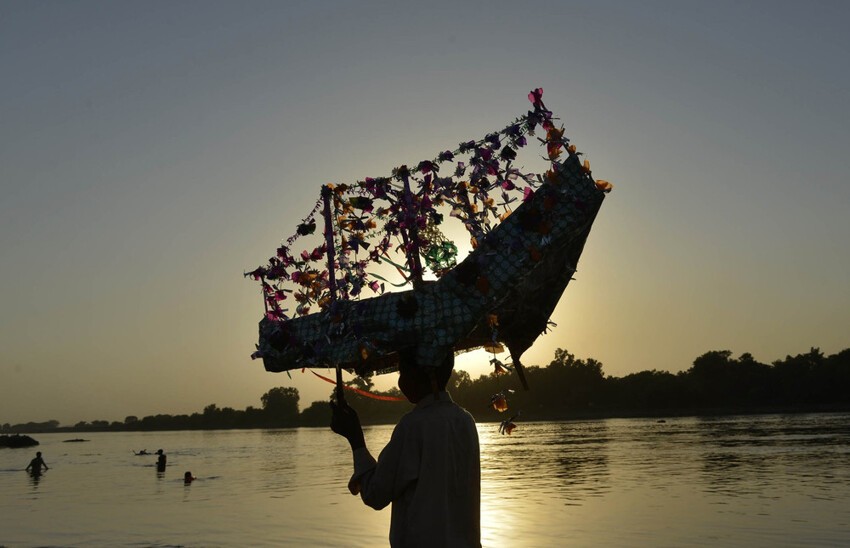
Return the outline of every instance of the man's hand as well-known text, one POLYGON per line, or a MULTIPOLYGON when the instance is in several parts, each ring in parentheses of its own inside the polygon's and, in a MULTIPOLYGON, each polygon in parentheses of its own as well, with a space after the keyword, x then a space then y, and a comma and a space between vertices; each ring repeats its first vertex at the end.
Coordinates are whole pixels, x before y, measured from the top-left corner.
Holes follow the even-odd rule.
POLYGON ((365 443, 359 417, 354 409, 350 407, 344 400, 342 403, 331 402, 332 414, 331 427, 332 431, 344 437, 349 441, 352 451, 365 446, 365 443))

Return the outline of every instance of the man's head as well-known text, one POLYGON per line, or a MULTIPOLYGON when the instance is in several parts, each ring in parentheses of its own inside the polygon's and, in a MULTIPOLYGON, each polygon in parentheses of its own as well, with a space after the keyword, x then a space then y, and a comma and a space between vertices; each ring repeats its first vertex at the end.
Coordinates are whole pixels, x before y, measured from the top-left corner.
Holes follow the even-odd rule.
POLYGON ((411 403, 418 403, 426 394, 444 390, 452 373, 454 364, 454 355, 450 351, 442 363, 436 368, 419 367, 416 360, 416 347, 409 347, 399 351, 399 372, 398 387, 411 403))
POLYGON ((36 454, 36 457, 39 458, 43 455, 42 454, 39 450, 36 454))

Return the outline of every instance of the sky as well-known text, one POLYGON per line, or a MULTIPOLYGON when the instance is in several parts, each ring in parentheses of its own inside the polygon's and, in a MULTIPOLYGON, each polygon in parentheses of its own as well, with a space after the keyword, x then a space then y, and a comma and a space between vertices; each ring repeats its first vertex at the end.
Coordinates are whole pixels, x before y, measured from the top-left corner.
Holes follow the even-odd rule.
MULTIPOLYGON (((682 371, 711 349, 747 353, 766 363, 818 348, 829 355, 850 347, 850 107, 848 2, 692 2, 684 1, 504 2, 293 1, 289 2, 30 2, 1 0, 0 5, 0 422, 122 420, 129 415, 197 413, 210 404, 244 410, 276 385, 298 387, 302 408, 329 395, 329 386, 304 373, 272 374, 251 358, 263 309, 258 285, 242 274, 265 262, 313 206, 324 183, 347 183, 379 176, 500 128, 529 109, 528 90, 542 86, 546 104, 562 121, 571 140, 592 164, 594 176, 615 184, 597 218, 575 276, 552 316, 556 326, 523 355, 525 365, 547 365, 558 347, 603 362, 603 373, 617 377, 644 370, 682 371)), ((456 363, 474 377, 489 371, 487 355, 467 354, 456 363)), ((392 386, 393 376, 383 376, 378 386, 392 386)))

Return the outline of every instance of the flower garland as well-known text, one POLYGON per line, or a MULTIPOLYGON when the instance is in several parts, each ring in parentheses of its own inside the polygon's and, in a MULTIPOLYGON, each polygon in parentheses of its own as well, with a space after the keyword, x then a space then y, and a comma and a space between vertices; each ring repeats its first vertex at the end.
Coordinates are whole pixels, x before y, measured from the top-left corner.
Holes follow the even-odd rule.
POLYGON ((268 263, 244 274, 261 283, 266 316, 271 321, 284 321, 309 314, 314 309, 326 310, 334 299, 349 299, 360 296, 365 288, 376 294, 383 294, 387 280, 366 270, 371 265, 385 262, 396 267, 405 279, 403 285, 420 283, 426 266, 437 278, 456 265, 457 247, 438 230, 445 217, 438 209, 449 209, 449 215, 460 220, 470 235, 473 248, 487 235, 493 225, 510 215, 512 204, 530 199, 543 180, 520 172, 513 164, 519 149, 525 147, 539 126, 546 134, 537 140, 546 147, 546 159, 554 164, 565 149, 574 154, 575 149, 564 136, 564 128, 555 126, 552 114, 542 102, 542 88, 537 88, 527 95, 534 108, 501 130, 487 135, 479 140, 460 143, 455 149, 441 152, 434 159, 419 161, 414 168, 403 165, 393 169, 390 177, 368 178, 352 184, 326 185, 332 204, 332 219, 326 219, 326 228, 333 232, 321 245, 298 252, 292 251, 299 238, 316 233, 316 216, 323 204, 322 197, 268 263), (390 250, 401 251, 405 259, 394 261, 389 255, 390 250), (291 297, 295 301, 294 311, 282 305, 291 297), (333 242, 333 253, 328 253, 329 242, 333 242), (331 269, 326 257, 334 257, 331 269), (334 272, 333 284, 329 272, 334 272))

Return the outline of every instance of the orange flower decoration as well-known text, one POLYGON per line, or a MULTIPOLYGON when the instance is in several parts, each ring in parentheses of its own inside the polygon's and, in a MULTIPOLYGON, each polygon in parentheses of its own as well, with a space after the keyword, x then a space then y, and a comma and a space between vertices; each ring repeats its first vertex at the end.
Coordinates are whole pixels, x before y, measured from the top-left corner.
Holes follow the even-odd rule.
POLYGON ((500 393, 493 396, 491 400, 491 404, 494 409, 499 412, 505 412, 508 408, 507 400, 504 395, 500 393))
POLYGON ((613 185, 607 181, 599 179, 595 181, 595 184, 598 189, 604 192, 609 192, 613 189, 613 185))
MULTIPOLYGON (((497 342, 488 342, 490 343, 485 343, 482 347, 484 351, 495 354, 500 353, 505 351, 504 346, 497 342)), ((500 365, 499 367, 504 370, 500 365)))

